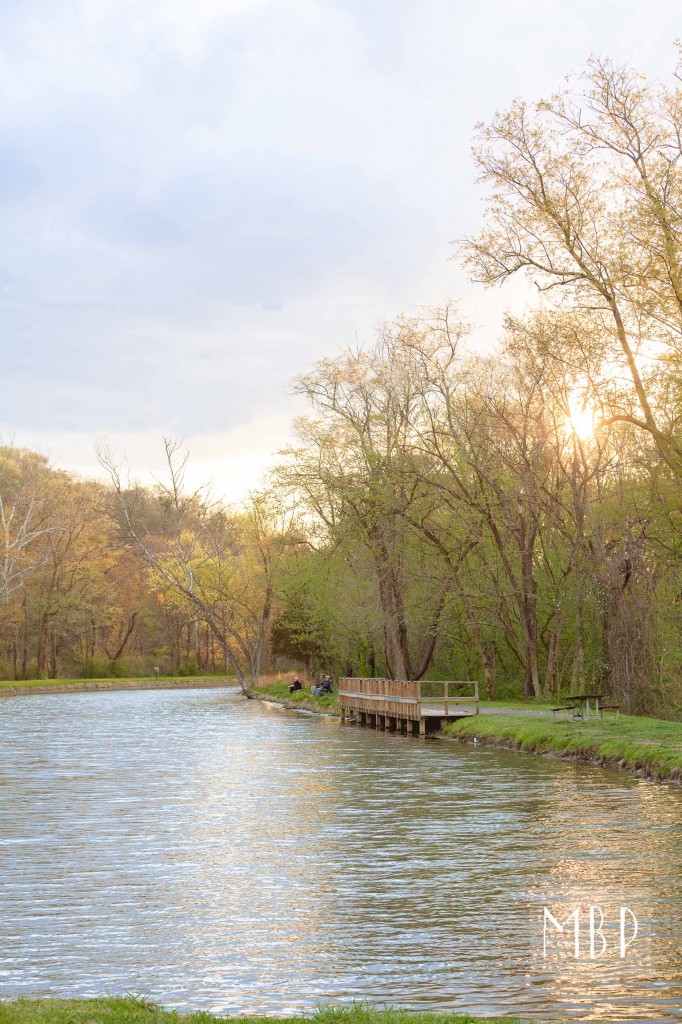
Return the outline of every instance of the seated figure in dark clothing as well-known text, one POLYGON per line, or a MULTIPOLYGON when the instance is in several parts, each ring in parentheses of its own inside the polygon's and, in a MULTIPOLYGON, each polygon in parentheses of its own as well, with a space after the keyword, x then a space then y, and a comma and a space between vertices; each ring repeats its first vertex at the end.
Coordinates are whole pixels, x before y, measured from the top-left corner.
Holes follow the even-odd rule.
POLYGON ((300 690, 303 688, 298 676, 295 676, 292 684, 289 688, 289 692, 292 693, 300 690))

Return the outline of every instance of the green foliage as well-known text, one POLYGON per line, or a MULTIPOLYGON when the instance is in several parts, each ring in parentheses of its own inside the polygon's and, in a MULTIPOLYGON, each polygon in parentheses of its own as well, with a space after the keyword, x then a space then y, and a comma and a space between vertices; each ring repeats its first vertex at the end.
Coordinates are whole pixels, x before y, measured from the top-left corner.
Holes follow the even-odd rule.
POLYGON ((182 665, 178 671, 178 675, 181 677, 195 677, 201 674, 201 671, 196 661, 190 658, 184 665, 182 665))
POLYGON ((305 593, 293 592, 283 596, 283 610, 273 623, 270 637, 273 655, 304 663, 310 668, 318 664, 328 654, 328 643, 325 626, 319 609, 305 593))
POLYGON ((124 667, 118 663, 114 663, 109 659, 105 657, 94 657, 88 659, 83 666, 81 675, 83 679, 94 679, 121 678, 124 674, 124 667))

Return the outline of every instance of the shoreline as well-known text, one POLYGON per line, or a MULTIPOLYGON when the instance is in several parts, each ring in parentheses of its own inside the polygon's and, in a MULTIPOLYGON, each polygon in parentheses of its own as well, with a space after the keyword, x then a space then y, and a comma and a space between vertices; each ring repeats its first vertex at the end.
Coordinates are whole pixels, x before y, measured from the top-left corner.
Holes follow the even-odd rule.
POLYGON ((0 686, 0 697, 19 696, 23 695, 118 690, 192 688, 238 686, 235 680, 225 678, 173 677, 160 679, 148 679, 74 680, 69 682, 41 685, 39 680, 37 685, 11 686, 0 686))
POLYGON ((286 710, 291 710, 304 711, 325 717, 329 717, 340 718, 340 712, 334 708, 320 706, 307 699, 296 701, 291 700, 270 694, 260 693, 254 690, 252 692, 252 698, 264 703, 272 704, 286 710))
MULTIPOLYGON (((622 750, 599 751, 594 735, 560 732, 561 722, 551 725, 551 735, 527 736, 529 715, 525 719, 522 714, 494 713, 460 720, 430 738, 534 755, 587 766, 622 771, 633 777, 659 783, 682 785, 682 753, 662 748, 660 759, 651 748, 644 751, 640 737, 639 748, 627 749, 628 737, 614 730, 608 736, 609 746, 624 746, 622 750), (666 756, 670 759, 671 753, 678 763, 665 764, 666 756), (577 740, 581 741, 577 747, 570 746, 577 740)), ((0 686, 0 697, 12 697, 34 694, 97 692, 132 690, 223 688, 238 687, 235 679, 203 677, 173 677, 156 680, 144 679, 76 680, 52 684, 15 686, 0 686)), ((325 717, 340 718, 340 710, 334 698, 325 698, 324 705, 306 694, 296 700, 264 688, 251 691, 251 698, 285 710, 300 711, 325 717)), ((651 719, 652 723, 666 725, 665 720, 651 719)))
POLYGON ((525 754, 590 767, 621 771, 633 777, 656 783, 676 785, 682 785, 682 771, 678 769, 669 774, 628 764, 620 755, 602 756, 595 750, 586 749, 583 753, 560 753, 547 748, 535 749, 524 748, 522 740, 503 739, 488 737, 480 737, 473 734, 460 736, 442 732, 437 734, 433 734, 433 738, 452 741, 469 746, 477 746, 525 754))
MULTIPOLYGON (((682 766, 665 766, 654 758, 647 764, 637 757, 630 761, 623 752, 604 754, 591 745, 589 736, 580 737, 586 744, 578 749, 554 749, 548 744, 544 745, 540 742, 524 740, 521 736, 489 734, 485 731, 491 725, 481 726, 480 715, 474 719, 468 717, 440 732, 431 734, 429 738, 533 755, 591 767, 598 767, 621 771, 637 778, 659 783, 682 785, 682 766)), ((322 707, 309 698, 295 701, 271 693, 254 691, 254 699, 273 704, 286 710, 304 710, 311 713, 340 718, 340 711, 335 707, 322 707)), ((500 729, 513 730, 515 723, 513 715, 484 715, 487 724, 496 719, 500 724, 500 729)), ((522 729, 526 723, 519 714, 518 730, 522 729)), ((560 723, 553 724, 553 729, 558 730, 560 723)))

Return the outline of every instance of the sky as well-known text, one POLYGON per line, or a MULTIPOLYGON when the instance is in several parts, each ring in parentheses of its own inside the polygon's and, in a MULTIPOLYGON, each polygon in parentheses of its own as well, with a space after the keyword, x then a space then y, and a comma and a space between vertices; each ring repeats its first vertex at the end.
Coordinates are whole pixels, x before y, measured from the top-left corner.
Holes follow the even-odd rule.
POLYGON ((526 302, 521 288, 487 291, 470 283, 453 258, 453 241, 478 230, 484 202, 470 154, 474 125, 521 96, 533 101, 554 91, 595 52, 633 65, 654 76, 668 77, 676 64, 674 41, 682 32, 679 4, 673 0, 301 0, 0 0, 0 440, 49 454, 53 464, 86 475, 97 473, 96 442, 106 440, 141 480, 162 473, 163 436, 182 438, 192 454, 191 483, 214 480, 214 492, 239 501, 290 438, 292 417, 305 410, 291 394, 292 378, 348 345, 371 342, 382 321, 454 298, 477 327, 476 344, 494 344, 505 306, 526 302))

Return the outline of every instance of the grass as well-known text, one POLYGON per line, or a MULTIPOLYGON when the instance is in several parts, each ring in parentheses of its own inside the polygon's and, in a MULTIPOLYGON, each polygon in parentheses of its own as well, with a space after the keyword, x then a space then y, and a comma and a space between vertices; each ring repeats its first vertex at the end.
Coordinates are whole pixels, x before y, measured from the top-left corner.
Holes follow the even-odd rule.
MULTIPOLYGON (((204 1011, 185 1013, 165 1010, 144 1000, 131 997, 105 997, 91 1000, 22 999, 5 1002, 0 1001, 0 1024, 215 1024, 216 1020, 231 1020, 240 1024, 262 1024, 263 1017, 218 1018, 204 1011)), ((513 1024, 511 1018, 485 1018, 456 1014, 409 1013, 401 1010, 378 1010, 364 1004, 353 1004, 347 1007, 321 1007, 313 1014, 306 1017, 278 1018, 288 1024, 300 1024, 304 1020, 320 1024, 480 1024, 506 1021, 513 1024)))
POLYGON ((331 713, 340 713, 340 706, 337 693, 320 697, 314 697, 309 685, 304 685, 304 689, 290 694, 289 689, 293 676, 281 677, 274 680, 270 679, 256 688, 258 693, 266 694, 289 706, 327 710, 331 713))
POLYGON ((682 780, 682 723, 621 714, 618 722, 614 718, 574 723, 559 719, 555 723, 550 717, 510 716, 480 716, 460 720, 447 726, 445 730, 446 734, 462 739, 507 746, 530 752, 576 758, 643 772, 653 778, 682 780))
MULTIPOLYGON (((124 677, 80 678, 37 679, 23 680, 0 680, 0 690, 25 690, 65 686, 76 687, 93 685, 114 687, 118 685, 151 682, 157 681, 153 675, 145 677, 124 677)), ((192 676, 162 675, 158 676, 158 682, 169 681, 177 682, 203 680, 211 681, 227 679, 224 673, 213 675, 196 675, 192 676)))

